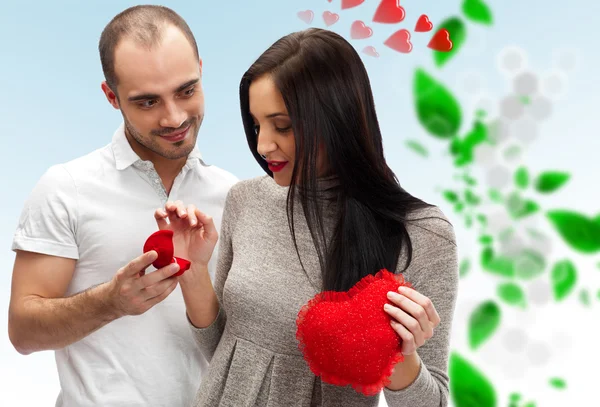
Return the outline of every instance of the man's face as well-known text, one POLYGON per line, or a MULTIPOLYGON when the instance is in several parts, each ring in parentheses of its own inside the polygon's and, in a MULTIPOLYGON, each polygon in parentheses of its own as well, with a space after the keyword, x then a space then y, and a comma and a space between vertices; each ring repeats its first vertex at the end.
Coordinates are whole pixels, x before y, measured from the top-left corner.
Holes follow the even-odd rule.
POLYGON ((201 62, 197 58, 191 44, 180 30, 172 26, 167 26, 163 32, 162 41, 157 45, 149 49, 139 45, 129 38, 124 38, 117 46, 115 52, 115 72, 118 79, 118 100, 110 102, 120 109, 124 117, 126 132, 134 150, 143 159, 151 159, 158 156, 170 159, 177 159, 185 157, 193 150, 204 115, 204 98, 201 86, 201 62))

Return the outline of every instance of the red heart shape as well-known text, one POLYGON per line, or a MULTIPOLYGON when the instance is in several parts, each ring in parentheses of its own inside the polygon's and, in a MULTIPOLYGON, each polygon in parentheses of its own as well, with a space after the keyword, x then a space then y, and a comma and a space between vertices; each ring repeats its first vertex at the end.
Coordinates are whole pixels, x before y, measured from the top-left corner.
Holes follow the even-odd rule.
POLYGON ((325 11, 323 14, 323 19, 326 25, 329 26, 330 26, 336 23, 339 19, 339 15, 335 13, 332 13, 328 11, 325 11))
POLYGON ((426 32, 430 31, 433 27, 433 25, 430 21, 427 15, 423 14, 424 15, 421 15, 417 21, 415 28, 416 33, 417 32, 426 32))
POLYGON ((341 8, 343 9, 347 9, 355 7, 363 3, 366 0, 342 0, 342 4, 341 8))
POLYGON ((173 235, 173 231, 169 230, 159 230, 148 237, 143 247, 143 252, 145 253, 152 250, 156 251, 158 255, 157 259, 151 264, 158 269, 173 263, 177 262, 181 269, 174 275, 177 276, 181 275, 190 268, 191 264, 189 261, 178 257, 174 257, 173 235))
POLYGON ((297 15, 301 20, 308 24, 309 24, 312 22, 314 15, 313 11, 309 10, 305 10, 305 11, 298 12, 297 15))
POLYGON ((409 31, 405 29, 402 29, 397 31, 393 34, 386 40, 384 44, 389 47, 399 52, 403 53, 407 53, 411 52, 412 48, 412 44, 410 41, 411 36, 409 31))
POLYGON ((399 5, 399 0, 382 0, 380 4, 377 9, 373 19, 374 22, 385 23, 398 23, 404 20, 405 16, 405 12, 404 8, 399 5))
POLYGON ((328 291, 317 294, 298 312, 296 336, 299 342, 299 347, 312 372, 325 382, 340 386, 350 385, 356 390, 366 395, 376 395, 382 388, 390 383, 389 377, 395 364, 403 360, 400 338, 390 325, 391 318, 383 309, 389 291, 397 291, 400 286, 410 286, 401 275, 397 276, 384 269, 373 275, 366 276, 347 292, 338 292, 328 291))
POLYGON ((363 53, 367 54, 367 55, 375 57, 379 57, 379 54, 373 46, 368 46, 363 49, 363 53))
POLYGON ((365 25, 363 21, 357 20, 352 24, 351 29, 351 37, 354 39, 362 39, 370 37, 373 33, 372 29, 366 26, 365 25))
POLYGON ((445 29, 440 29, 432 38, 429 43, 428 47, 438 51, 444 52, 448 52, 452 49, 453 45, 452 41, 451 41, 449 32, 445 29))

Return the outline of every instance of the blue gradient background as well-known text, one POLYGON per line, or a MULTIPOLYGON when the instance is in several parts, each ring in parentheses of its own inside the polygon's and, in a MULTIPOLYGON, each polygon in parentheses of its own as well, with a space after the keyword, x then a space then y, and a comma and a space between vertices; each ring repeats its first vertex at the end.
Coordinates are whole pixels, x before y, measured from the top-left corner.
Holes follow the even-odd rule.
MULTIPOLYGON (((421 66, 451 88, 464 107, 463 132, 470 127, 473 98, 460 87, 460 76, 473 71, 485 79, 485 92, 497 101, 507 93, 508 84, 498 69, 498 53, 507 45, 517 45, 527 52, 530 67, 539 73, 552 66, 554 52, 561 47, 576 50, 579 59, 576 71, 570 76, 566 97, 554 104, 552 116, 541 126, 541 137, 529 147, 526 164, 534 170, 553 168, 570 171, 574 176, 561 193, 541 201, 545 206, 571 208, 590 215, 600 213, 598 180, 600 82, 598 78, 597 36, 593 32, 600 7, 592 0, 574 0, 570 2, 488 0, 496 21, 491 28, 469 24, 465 49, 441 70, 434 66, 427 44, 430 34, 413 33, 413 52, 404 56, 384 47, 382 42, 399 27, 413 30, 417 16, 426 12, 434 25, 447 17, 460 14, 461 1, 403 0, 408 18, 400 25, 388 26, 370 22, 379 1, 369 0, 355 9, 340 10, 340 0, 236 1, 167 1, 159 3, 173 8, 186 19, 196 36, 204 63, 203 83, 206 101, 206 115, 198 143, 206 160, 244 179, 263 174, 249 152, 242 132, 237 93, 241 75, 261 52, 279 37, 308 26, 295 16, 298 11, 310 9, 316 13, 311 26, 326 28, 320 15, 326 10, 340 14, 340 21, 329 28, 349 38, 350 24, 360 18, 375 30, 372 38, 350 41, 360 50, 367 45, 376 46, 381 58, 363 57, 371 78, 388 160, 405 188, 426 200, 439 204, 456 226, 461 256, 476 254, 476 239, 442 200, 434 188, 452 184, 452 164, 443 156, 447 146, 426 134, 415 117, 411 83, 415 68, 421 66), (421 140, 438 159, 425 160, 403 147, 408 138, 421 140)), ((9 249, 22 205, 40 176, 51 165, 70 160, 107 144, 122 116, 107 103, 99 87, 103 78, 96 46, 102 29, 115 14, 136 3, 128 1, 11 1, 2 5, 0 16, 0 116, 2 120, 0 172, 4 186, 0 216, 0 299, 0 327, 0 406, 52 406, 59 388, 52 351, 22 357, 12 348, 7 335, 7 313, 14 255, 9 249)), ((500 405, 506 405, 509 392, 518 391, 541 406, 597 405, 595 370, 600 363, 598 349, 598 301, 595 294, 600 285, 597 256, 576 256, 556 239, 556 259, 568 254, 580 267, 580 282, 591 288, 593 307, 584 309, 576 300, 560 306, 550 304, 536 315, 506 313, 502 323, 518 326, 547 343, 554 351, 550 363, 542 368, 521 369, 519 377, 510 376, 502 362, 468 350, 466 343, 466 320, 473 305, 494 293, 494 283, 478 275, 462 281, 452 345, 480 367, 497 388, 500 405), (558 392, 546 383, 550 376, 565 377, 569 388, 558 392), (558 328, 562 335, 552 336, 558 328)))

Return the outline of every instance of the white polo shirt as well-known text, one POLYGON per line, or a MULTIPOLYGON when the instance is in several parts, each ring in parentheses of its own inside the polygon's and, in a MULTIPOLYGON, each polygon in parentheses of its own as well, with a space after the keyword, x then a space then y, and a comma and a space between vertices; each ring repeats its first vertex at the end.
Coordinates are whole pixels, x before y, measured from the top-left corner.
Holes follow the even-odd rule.
MULTIPOLYGON (((226 171, 204 163, 198 150, 194 148, 168 196, 151 162, 141 160, 128 144, 122 123, 109 145, 65 164, 52 166, 42 177, 25 204, 14 238, 12 249, 77 259, 75 273, 66 294, 70 296, 96 285, 109 281, 120 268, 142 253, 145 239, 158 229, 152 214, 168 200, 182 200, 185 204, 192 203, 211 216, 219 231, 225 199, 229 189, 238 179, 226 171)), ((80 341, 55 352, 61 390, 56 403, 57 407, 85 407, 89 406, 116 407, 187 407, 192 404, 206 363, 195 343, 187 321, 181 291, 179 286, 169 297, 142 315, 123 317, 108 324, 80 341)), ((209 265, 209 272, 213 278, 219 250, 217 246, 209 265)), ((56 270, 46 270, 50 275, 56 270)))

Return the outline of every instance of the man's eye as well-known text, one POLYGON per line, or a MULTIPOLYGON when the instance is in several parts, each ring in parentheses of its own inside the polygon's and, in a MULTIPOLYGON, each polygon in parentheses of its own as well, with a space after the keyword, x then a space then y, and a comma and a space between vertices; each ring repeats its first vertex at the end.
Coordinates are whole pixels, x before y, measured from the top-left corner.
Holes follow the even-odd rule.
POLYGON ((145 108, 150 108, 156 104, 158 102, 155 100, 146 100, 139 104, 140 107, 145 108))
POLYGON ((192 96, 195 92, 195 87, 191 87, 193 88, 187 89, 188 90, 184 91, 184 95, 187 96, 192 96))

